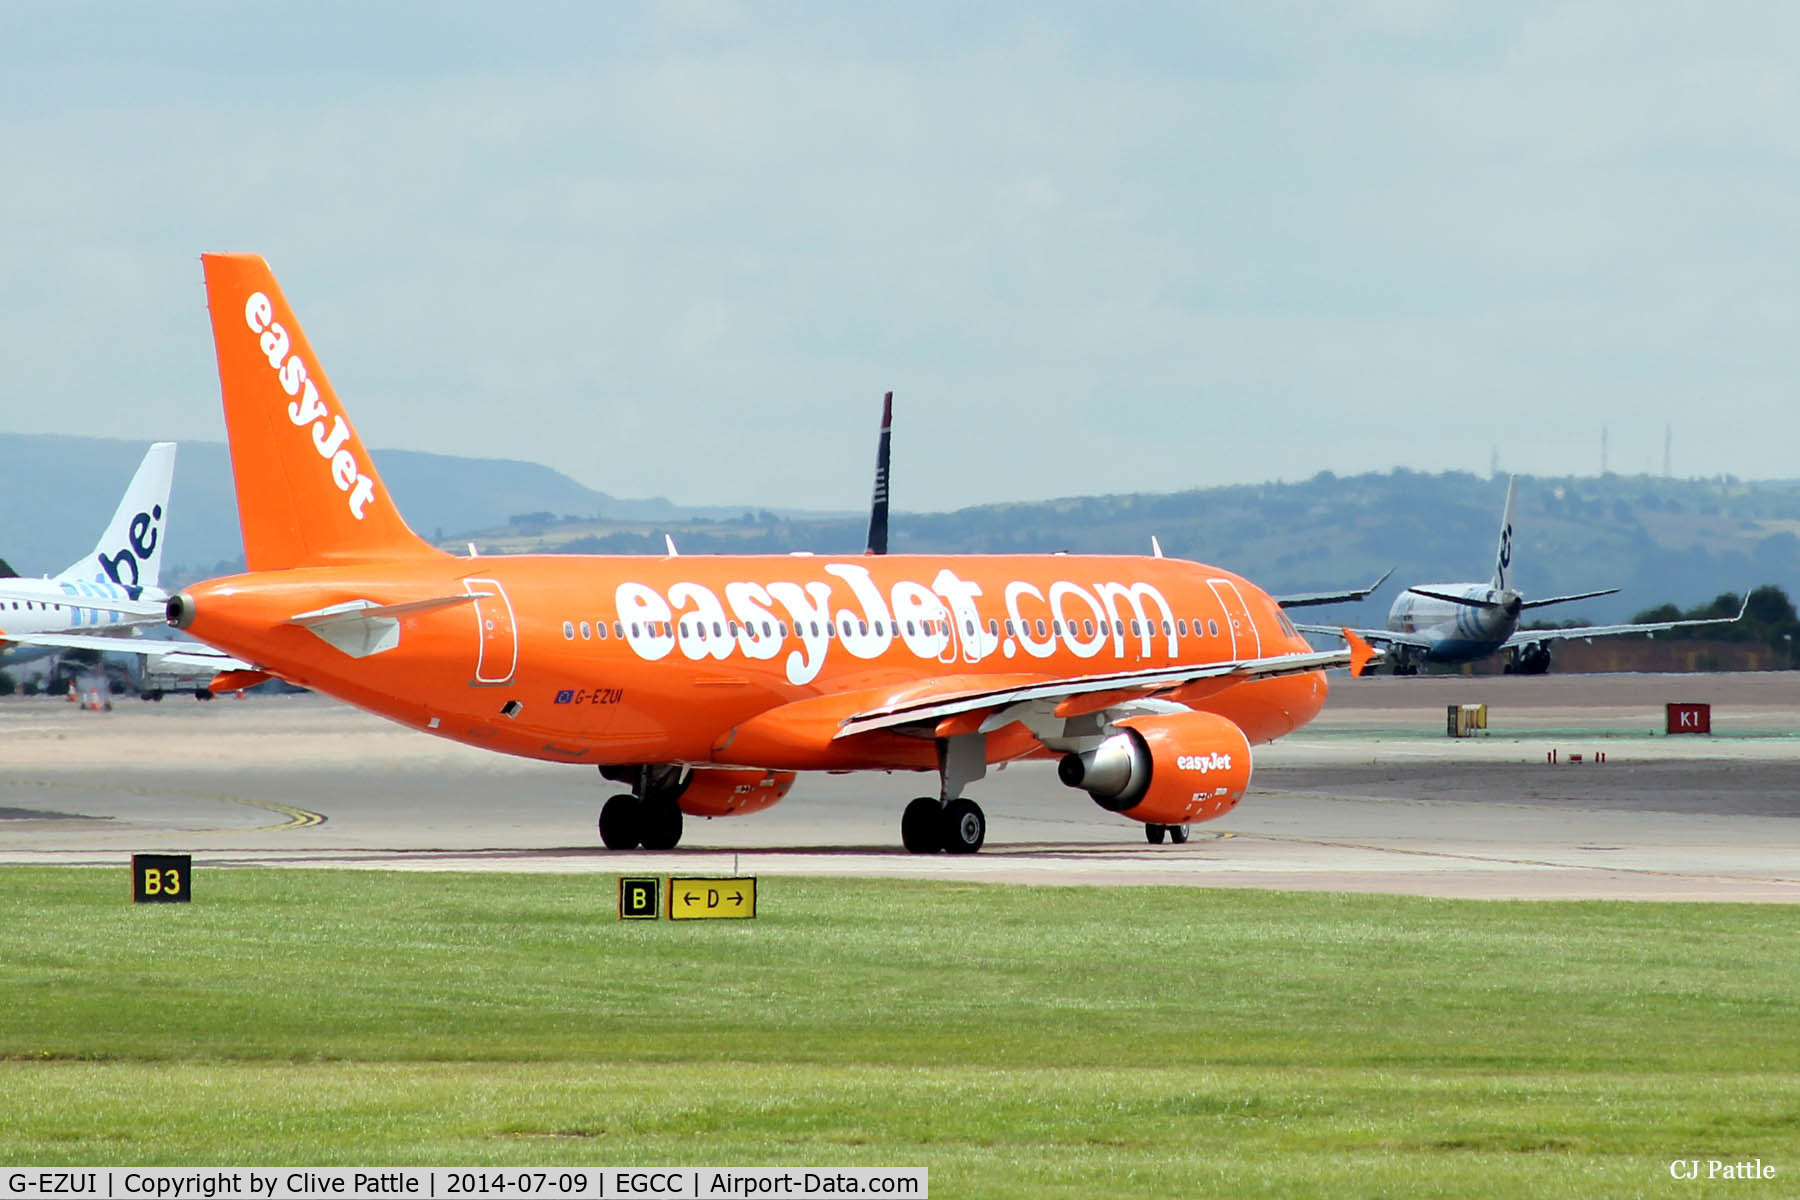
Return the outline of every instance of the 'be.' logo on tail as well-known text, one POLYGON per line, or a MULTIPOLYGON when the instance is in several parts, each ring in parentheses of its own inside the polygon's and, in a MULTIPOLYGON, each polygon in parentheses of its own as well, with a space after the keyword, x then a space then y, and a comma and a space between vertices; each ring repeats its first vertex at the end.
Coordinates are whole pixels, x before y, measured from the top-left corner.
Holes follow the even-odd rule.
POLYGON ((126 588, 132 598, 137 598, 144 584, 140 564, 151 562, 159 542, 158 522, 163 518, 163 507, 156 504, 148 513, 140 511, 130 518, 128 544, 109 555, 103 546, 95 556, 106 578, 126 588))

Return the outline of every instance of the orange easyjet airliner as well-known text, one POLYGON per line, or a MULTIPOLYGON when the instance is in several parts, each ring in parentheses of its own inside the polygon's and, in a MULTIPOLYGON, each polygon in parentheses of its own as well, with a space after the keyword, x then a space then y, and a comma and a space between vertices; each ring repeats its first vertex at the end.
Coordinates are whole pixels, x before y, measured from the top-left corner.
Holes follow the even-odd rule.
POLYGON ((1149 841, 1185 840, 1187 825, 1228 812, 1247 790, 1252 747, 1306 724, 1325 702, 1327 667, 1364 667, 1374 653, 1351 634, 1348 649, 1314 652, 1264 591, 1227 570, 1161 557, 1044 555, 946 556, 452 556, 421 541, 403 521, 266 264, 254 255, 203 256, 248 572, 191 586, 168 601, 169 621, 253 668, 223 672, 214 684, 227 691, 276 675, 423 731, 507 754, 586 765, 627 789, 603 804, 600 837, 610 849, 675 847, 686 815, 716 817, 754 812, 780 801, 800 770, 906 769, 937 772, 938 787, 904 807, 902 841, 913 852, 975 852, 985 840, 985 816, 962 792, 995 762, 1055 757, 1063 783, 1086 789, 1102 807, 1146 824, 1149 841))

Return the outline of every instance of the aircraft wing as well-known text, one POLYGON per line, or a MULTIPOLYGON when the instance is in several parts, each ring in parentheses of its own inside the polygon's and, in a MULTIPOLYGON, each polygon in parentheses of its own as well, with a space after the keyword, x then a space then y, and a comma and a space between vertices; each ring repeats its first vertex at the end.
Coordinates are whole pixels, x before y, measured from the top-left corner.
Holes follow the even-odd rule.
POLYGON ((968 689, 933 695, 914 695, 900 703, 855 712, 841 721, 833 740, 873 731, 918 724, 935 724, 946 719, 987 710, 999 710, 967 731, 983 733, 1008 722, 1000 719, 1011 706, 1032 702, 1056 702, 1061 716, 1100 711, 1114 702, 1179 693, 1210 681, 1220 685, 1207 694, 1249 680, 1349 666, 1358 676, 1380 656, 1353 631, 1343 630, 1349 644, 1342 650, 1307 652, 1250 659, 1100 674, 1034 682, 1014 682, 1000 687, 968 689))
POLYGON ((103 652, 139 654, 167 665, 210 669, 221 671, 254 669, 253 665, 197 641, 97 634, 46 633, 7 635, 4 640, 21 644, 70 649, 91 649, 103 652))
POLYGON ((1376 647, 1399 645, 1428 649, 1432 642, 1426 635, 1374 629, 1347 629, 1337 626, 1295 623, 1295 627, 1303 632, 1343 638, 1346 633, 1354 634, 1376 647))
POLYGON ((1747 592, 1740 612, 1732 617, 1679 620, 1675 621, 1593 626, 1557 629, 1519 630, 1502 644, 1502 648, 1548 641, 1627 635, 1636 633, 1647 634, 1676 628, 1735 623, 1743 619, 1747 610, 1748 598, 1747 592))
POLYGON ((1394 568, 1391 567, 1376 580, 1365 588, 1355 590, 1277 595, 1272 597, 1282 609, 1346 602, 1359 601, 1378 589, 1393 573, 1394 568))

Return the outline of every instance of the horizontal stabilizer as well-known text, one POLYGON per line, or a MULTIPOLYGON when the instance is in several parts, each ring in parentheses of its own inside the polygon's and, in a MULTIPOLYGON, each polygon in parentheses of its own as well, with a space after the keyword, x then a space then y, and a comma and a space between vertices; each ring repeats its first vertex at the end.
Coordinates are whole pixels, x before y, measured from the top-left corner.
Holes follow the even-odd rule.
POLYGON ((1542 599, 1524 601, 1522 606, 1525 610, 1615 594, 1619 591, 1618 587, 1609 589, 1542 599))
POLYGON ((122 596, 100 596, 80 594, 64 591, 59 594, 47 594, 41 586, 35 589, 18 586, 15 581, 11 587, 0 583, 0 602, 34 603, 38 605, 57 604, 65 608, 112 613, 117 613, 134 620, 114 622, 118 624, 141 624, 166 620, 166 602, 132 599, 122 596))
POLYGON ((398 647, 400 636, 399 617, 455 606, 492 595, 488 592, 466 592, 414 601, 384 605, 368 599, 358 599, 289 617, 286 624, 303 627, 351 658, 362 658, 398 647))
POLYGON ((1444 592, 1439 592, 1417 587, 1405 589, 1410 593, 1458 605, 1489 610, 1499 609, 1505 607, 1500 603, 1483 598, 1471 597, 1444 592))
POLYGON ((265 672, 257 670, 230 670, 217 673, 210 682, 209 690, 216 694, 227 694, 242 691, 268 681, 272 676, 265 672))

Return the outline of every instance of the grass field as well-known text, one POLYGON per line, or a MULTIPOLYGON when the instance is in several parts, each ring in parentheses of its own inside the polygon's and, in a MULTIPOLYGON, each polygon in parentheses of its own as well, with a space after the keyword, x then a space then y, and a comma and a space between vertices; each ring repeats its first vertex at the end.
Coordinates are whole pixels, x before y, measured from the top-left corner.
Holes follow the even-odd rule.
POLYGON ((12 868, 1 874, 7 899, 0 988, 0 1162, 39 1165, 924 1165, 936 1196, 1693 1194, 1667 1172, 1673 1158, 1761 1158, 1779 1170, 1772 1184, 1735 1184, 1745 1194, 1791 1194, 1800 1189, 1800 910, 1783 906, 1456 902, 1412 898, 1150 888, 1082 889, 764 878, 756 922, 618 923, 611 877, 202 870, 192 906, 130 907, 124 871, 12 868))

